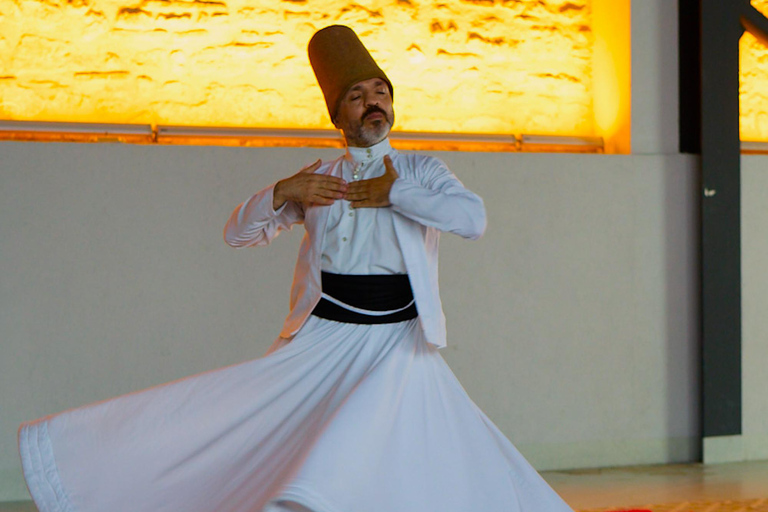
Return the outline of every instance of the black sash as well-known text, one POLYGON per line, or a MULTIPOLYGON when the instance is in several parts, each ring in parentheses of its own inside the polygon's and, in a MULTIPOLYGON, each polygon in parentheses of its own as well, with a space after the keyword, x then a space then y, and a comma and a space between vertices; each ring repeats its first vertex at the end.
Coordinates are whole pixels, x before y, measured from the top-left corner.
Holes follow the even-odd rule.
POLYGON ((325 294, 345 304, 358 308, 371 311, 390 311, 408 307, 394 313, 377 316, 349 310, 322 297, 312 314, 321 318, 347 323, 364 324, 382 324, 399 322, 416 318, 418 314, 407 274, 379 275, 345 275, 322 272, 322 289, 325 294))

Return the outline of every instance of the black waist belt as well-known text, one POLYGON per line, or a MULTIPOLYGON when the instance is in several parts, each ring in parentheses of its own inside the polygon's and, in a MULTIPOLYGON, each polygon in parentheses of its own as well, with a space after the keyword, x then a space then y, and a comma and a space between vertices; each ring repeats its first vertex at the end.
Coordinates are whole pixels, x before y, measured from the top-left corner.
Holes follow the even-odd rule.
POLYGON ((321 318, 347 323, 364 324, 379 324, 394 323, 412 319, 418 315, 408 276, 403 274, 387 275, 345 275, 321 272, 323 297, 311 313, 321 318))

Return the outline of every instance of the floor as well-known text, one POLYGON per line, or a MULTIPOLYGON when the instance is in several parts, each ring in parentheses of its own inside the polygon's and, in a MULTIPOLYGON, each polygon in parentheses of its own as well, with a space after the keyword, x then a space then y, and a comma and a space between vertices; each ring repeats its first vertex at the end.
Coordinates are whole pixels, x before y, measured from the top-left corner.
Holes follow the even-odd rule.
POLYGON ((544 477, 575 510, 635 508, 657 511, 680 510, 685 512, 739 510, 754 512, 758 510, 768 510, 768 461, 707 465, 700 464, 643 466, 639 467, 551 472, 542 473, 544 477), (739 506, 734 508, 725 502, 740 502, 739 506))
MULTIPOLYGON (((705 466, 701 464, 644 466, 625 468, 599 469, 543 472, 543 476, 576 511, 589 511, 642 509, 660 512, 768 512, 768 461, 705 466)), ((0 512, 35 512, 35 507, 29 502, 0 503, 0 512)))

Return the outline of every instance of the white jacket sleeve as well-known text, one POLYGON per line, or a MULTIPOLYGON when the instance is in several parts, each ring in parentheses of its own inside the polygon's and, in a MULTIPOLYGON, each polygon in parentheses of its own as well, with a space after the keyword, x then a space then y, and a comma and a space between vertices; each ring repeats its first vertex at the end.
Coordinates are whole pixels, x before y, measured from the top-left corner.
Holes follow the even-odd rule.
POLYGON ((254 195, 236 208, 231 215, 224 229, 224 238, 226 243, 233 247, 242 247, 267 245, 282 231, 290 228, 295 224, 303 222, 304 214, 302 206, 289 200, 276 211, 272 207, 273 200, 274 184, 254 195))
POLYGON ((435 158, 430 158, 416 169, 414 178, 402 175, 393 183, 389 197, 393 210, 423 225, 459 235, 465 238, 475 240, 481 237, 486 227, 486 214, 482 199, 464 187, 443 162, 435 158))

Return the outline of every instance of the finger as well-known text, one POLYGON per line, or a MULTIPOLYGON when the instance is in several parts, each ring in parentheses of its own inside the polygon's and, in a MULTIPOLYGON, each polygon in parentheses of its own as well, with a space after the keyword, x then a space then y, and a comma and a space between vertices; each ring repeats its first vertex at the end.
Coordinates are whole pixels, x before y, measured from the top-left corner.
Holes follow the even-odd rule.
POLYGON ((347 191, 348 187, 346 183, 330 182, 321 182, 316 185, 319 189, 335 191, 343 192, 347 191))
POLYGON ((359 189, 354 191, 350 190, 347 190, 344 195, 347 200, 358 200, 368 195, 368 192, 364 190, 359 190, 359 189))
POLYGON ((365 190, 359 187, 355 187, 355 188, 350 187, 345 191, 347 196, 359 194, 365 190))
POLYGON ((370 184, 368 179, 363 181, 358 181, 348 184, 347 190, 352 193, 370 189, 370 184))
POLYGON ((340 183, 333 181, 312 181, 308 188, 314 191, 324 190, 336 192, 346 192, 348 189, 348 185, 345 183, 340 183))
POLYGON ((321 175, 315 175, 311 177, 323 183, 333 183, 341 185, 347 185, 347 181, 339 177, 319 174, 321 175))
POLYGON ((344 192, 340 191, 321 190, 316 192, 316 195, 327 198, 333 199, 335 200, 339 199, 343 199, 347 196, 344 192))
POLYGON ((327 177, 315 174, 311 175, 302 175, 306 177, 305 188, 318 189, 326 189, 343 192, 347 190, 348 184, 343 180, 337 178, 331 179, 326 179, 327 177))
POLYGON ((385 170, 386 168, 386 173, 395 177, 399 177, 399 175, 396 170, 389 155, 385 155, 383 161, 384 159, 385 170))
POLYGON ((345 199, 349 201, 360 201, 368 198, 369 194, 365 191, 360 191, 352 193, 348 191, 345 195, 345 199))
POLYGON ((318 159, 318 160, 311 164, 303 168, 298 172, 302 173, 306 173, 308 174, 312 173, 319 168, 322 163, 322 159, 318 159))
POLYGON ((339 191, 325 190, 318 190, 314 192, 314 196, 316 196, 332 200, 343 199, 345 196, 344 192, 339 191))
POLYGON ((324 197, 319 195, 314 195, 311 199, 311 204, 324 206, 331 205, 335 202, 335 199, 331 198, 324 197))

